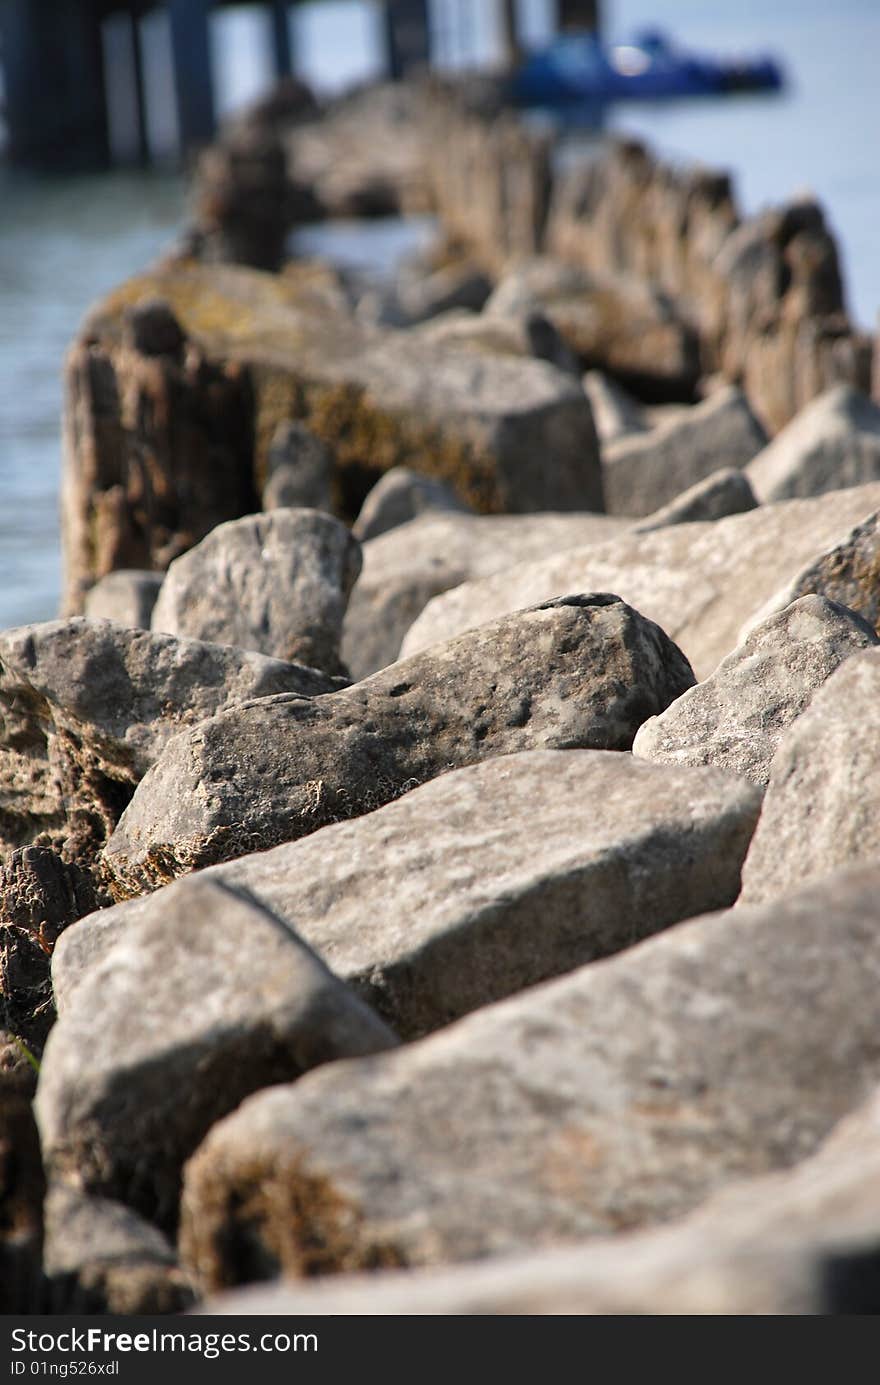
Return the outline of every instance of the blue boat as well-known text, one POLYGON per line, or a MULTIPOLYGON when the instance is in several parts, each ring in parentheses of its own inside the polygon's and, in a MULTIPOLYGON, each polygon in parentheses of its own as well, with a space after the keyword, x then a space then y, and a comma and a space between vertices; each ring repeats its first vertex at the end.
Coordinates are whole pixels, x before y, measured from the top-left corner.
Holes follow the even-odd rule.
POLYGON ((511 79, 511 97, 515 104, 527 107, 571 107, 584 102, 607 103, 623 100, 656 101, 698 96, 712 96, 738 91, 779 91, 785 83, 781 64, 769 56, 727 61, 694 54, 677 46, 659 30, 642 31, 630 43, 608 46, 591 33, 565 33, 545 47, 530 54, 511 79))

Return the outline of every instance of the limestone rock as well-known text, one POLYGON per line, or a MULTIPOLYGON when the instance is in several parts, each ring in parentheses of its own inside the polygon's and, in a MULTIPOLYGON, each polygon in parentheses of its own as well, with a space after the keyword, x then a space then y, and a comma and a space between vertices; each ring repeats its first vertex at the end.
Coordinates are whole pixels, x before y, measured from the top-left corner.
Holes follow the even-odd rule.
POLYGON ((713 472, 703 480, 697 482, 635 527, 635 532, 644 533, 671 525, 717 520, 733 514, 742 513, 756 508, 757 502, 746 475, 735 468, 726 467, 713 472))
POLYGON ((845 536, 811 561, 763 606, 746 626, 742 634, 747 635, 754 622, 784 608, 803 595, 813 593, 822 595, 857 612, 875 629, 880 625, 880 510, 855 527, 845 536))
MULTIPOLYGON (((739 871, 760 807, 760 794, 738 779, 713 772, 650 767, 626 755, 597 751, 529 751, 449 773, 360 819, 326 828, 304 840, 245 857, 201 876, 244 887, 290 926, 403 1037, 423 1034, 489 1002, 608 953, 690 915, 731 904, 739 892, 739 871)), ((62 1014, 76 988, 132 924, 167 912, 185 880, 145 898, 100 911, 64 936, 53 961, 53 983, 62 1014)))
POLYGON ((531 357, 548 362, 567 374, 579 378, 581 374, 578 360, 550 320, 540 311, 531 309, 502 316, 459 311, 449 312, 411 331, 411 335, 426 342, 489 355, 531 357))
POLYGON ((844 661, 862 649, 880 643, 872 628, 852 612, 819 596, 806 596, 755 628, 743 644, 724 660, 709 678, 686 692, 664 712, 644 723, 635 737, 632 753, 647 760, 684 765, 717 765, 765 786, 769 778, 771 762, 786 728, 809 706, 814 694, 844 661))
MULTIPOLYGON (((880 506, 880 484, 826 494, 816 499, 789 501, 701 525, 674 526, 646 534, 624 535, 598 546, 564 552, 537 563, 527 564, 460 586, 433 599, 406 635, 400 654, 404 658, 509 611, 573 590, 613 590, 663 628, 684 649, 699 678, 705 678, 740 641, 743 623, 760 610, 781 585, 880 506)), ((850 606, 844 596, 825 590, 822 594, 850 606)))
POLYGON ((441 1270, 389 1271, 300 1284, 288 1282, 241 1290, 209 1299, 196 1311, 207 1314, 279 1315, 307 1318, 313 1315, 769 1315, 794 1315, 877 1311, 876 1290, 870 1304, 842 1302, 842 1271, 864 1257, 869 1274, 880 1228, 880 1104, 876 1095, 838 1126, 816 1154, 792 1169, 748 1180, 718 1194, 690 1216, 671 1225, 616 1238, 598 1238, 580 1245, 441 1270))
POLYGON ((66 611, 80 610, 85 588, 117 567, 165 567, 220 523, 253 513, 269 473, 268 454, 280 423, 301 423, 329 449, 333 461, 332 494, 334 513, 353 522, 368 491, 385 471, 400 464, 449 483, 462 500, 482 512, 603 509, 598 448, 588 402, 579 383, 541 360, 482 354, 358 324, 312 272, 268 274, 227 265, 200 265, 190 261, 171 261, 122 285, 92 311, 68 362, 63 495, 66 611), (143 356, 132 349, 126 326, 129 309, 158 294, 170 306, 187 339, 182 358, 143 356))
POLYGON ((269 451, 267 463, 268 477, 262 496, 263 509, 267 511, 282 508, 303 508, 332 511, 332 495, 333 458, 328 448, 302 424, 288 421, 279 424, 269 451))
POLYGON ((463 505, 449 487, 438 481, 418 475, 403 466, 388 471, 370 492, 352 529, 352 533, 362 543, 402 525, 426 512, 439 511, 466 512, 467 507, 463 505))
POLYGON ((193 880, 160 912, 133 925, 76 989, 46 1044, 35 1106, 46 1164, 54 1181, 72 1180, 81 1189, 124 1202, 165 1226, 174 1225, 180 1167, 214 1122, 259 1088, 293 1078, 321 1062, 383 1050, 395 1042, 393 1035, 365 1005, 347 991, 284 921, 240 890, 221 882, 193 880), (95 1034, 95 1015, 100 1015, 100 1037, 95 1034))
POLYGON ((880 479, 880 407, 850 385, 840 384, 828 390, 809 403, 749 464, 747 473, 756 495, 762 503, 796 497, 814 496, 833 490, 865 484, 880 479))
POLYGON ((651 288, 643 278, 609 272, 591 273, 560 260, 539 257, 517 265, 500 280, 484 310, 487 316, 519 315, 526 311, 541 311, 550 321, 585 369, 598 369, 613 375, 645 399, 686 398, 693 392, 700 373, 697 337, 692 328, 683 320, 669 298, 651 288))
POLYGON ((539 514, 532 516, 474 516, 448 513, 423 516, 363 544, 363 569, 350 598, 343 628, 342 659, 354 679, 362 679, 395 661, 406 633, 431 598, 466 581, 589 543, 600 543, 628 528, 626 520, 593 514, 539 514))
POLYGON ((181 1311, 193 1304, 194 1292, 179 1269, 174 1251, 162 1233, 119 1202, 89 1196, 71 1187, 57 1185, 50 1189, 45 1208, 44 1269, 50 1280, 55 1311, 122 1314, 161 1314, 181 1311))
POLYGON ((102 901, 89 874, 74 864, 65 862, 51 849, 29 846, 12 852, 8 862, 0 868, 0 1001, 3 1027, 23 1040, 31 1053, 39 1057, 54 1016, 49 970, 51 954, 58 937, 69 924, 97 909, 102 901))
POLYGON ((89 618, 108 619, 130 628, 149 629, 152 612, 164 576, 158 572, 120 569, 100 579, 87 593, 85 599, 85 613, 89 618))
POLYGON ((279 1271, 298 1276, 395 1264, 434 1265, 508 1252, 534 1253, 548 1246, 664 1223, 689 1212, 727 1183, 780 1170, 812 1154, 825 1136, 878 1082, 880 1059, 876 1038, 880 1012, 880 933, 876 925, 877 869, 823 885, 767 907, 727 911, 684 923, 625 952, 489 1008, 412 1045, 362 1064, 339 1065, 254 1097, 214 1128, 187 1168, 182 1206, 181 1256, 205 1289, 214 1290, 279 1271), (236 1254, 246 1235, 247 1262, 236 1254))
POLYGON ((880 782, 880 755, 873 730, 880 687, 880 651, 869 649, 851 656, 816 693, 810 706, 784 734, 771 766, 769 784, 759 824, 744 868, 742 897, 747 903, 774 899, 798 887, 801 882, 819 878, 845 866, 874 860, 880 853, 880 818, 877 787, 880 782))
POLYGON ((304 836, 329 823, 370 811, 447 770, 523 749, 629 749, 639 724, 664 708, 693 682, 691 667, 663 632, 613 595, 597 594, 565 597, 516 614, 379 673, 327 699, 265 698, 205 722, 175 740, 136 792, 102 857, 118 896, 142 893, 185 872, 304 836))
POLYGON ((743 468, 765 444, 767 438, 741 391, 732 385, 712 393, 707 399, 650 433, 623 438, 604 447, 602 460, 605 501, 608 513, 646 517, 722 467, 743 468))
POLYGON ((339 681, 311 669, 287 664, 254 653, 122 627, 105 620, 75 618, 26 626, 0 633, 0 842, 9 849, 33 843, 55 846, 68 859, 89 863, 122 812, 135 785, 175 732, 235 703, 287 690, 311 696, 340 686, 339 681))
POLYGON ((337 675, 343 672, 339 657, 339 641, 348 596, 361 568, 360 547, 345 527, 333 517, 313 510, 280 510, 223 524, 170 567, 153 612, 152 630, 237 647, 296 662, 337 675))
POLYGON ((652 426, 645 408, 612 378, 597 370, 587 371, 583 378, 583 385, 590 402, 600 444, 605 445, 625 436, 646 433, 652 426))

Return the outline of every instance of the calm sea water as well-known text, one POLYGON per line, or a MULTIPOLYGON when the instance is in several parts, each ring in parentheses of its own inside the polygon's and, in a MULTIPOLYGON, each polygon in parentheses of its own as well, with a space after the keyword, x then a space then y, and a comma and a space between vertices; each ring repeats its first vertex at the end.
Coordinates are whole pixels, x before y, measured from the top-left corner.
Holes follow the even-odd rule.
MULTIPOLYGON (((861 325, 874 325, 880 303, 880 261, 872 241, 880 218, 880 172, 875 135, 880 107, 875 63, 880 47, 880 2, 869 0, 738 0, 735 5, 694 0, 605 0, 609 31, 621 39, 640 25, 661 24, 683 42, 720 54, 773 49, 786 61, 792 81, 786 96, 617 110, 612 124, 644 138, 673 157, 729 167, 736 175, 743 205, 749 212, 809 188, 825 202, 842 246, 852 309, 861 325)), ((57 611, 60 571, 57 508, 62 365, 64 353, 90 303, 126 276, 143 267, 172 239, 184 215, 184 187, 176 176, 121 173, 77 180, 36 180, 0 172, 0 627, 52 617, 57 611)), ((325 0, 296 14, 295 37, 301 67, 320 87, 339 87, 378 71, 381 55, 378 10, 370 0, 325 0)), ((268 68, 268 32, 257 11, 225 11, 215 26, 222 108, 227 110, 258 93, 268 68)), ((496 56, 498 36, 495 0, 433 0, 441 64, 452 67, 496 56)), ((326 251, 364 265, 379 263, 407 240, 398 227, 370 227, 365 233, 337 231, 322 243, 326 251)), ((528 38, 538 41, 549 32, 551 0, 521 0, 528 38)), ((153 136, 158 146, 174 132, 169 94, 154 80, 153 136)), ((158 52, 165 39, 158 29, 150 37, 158 52)))

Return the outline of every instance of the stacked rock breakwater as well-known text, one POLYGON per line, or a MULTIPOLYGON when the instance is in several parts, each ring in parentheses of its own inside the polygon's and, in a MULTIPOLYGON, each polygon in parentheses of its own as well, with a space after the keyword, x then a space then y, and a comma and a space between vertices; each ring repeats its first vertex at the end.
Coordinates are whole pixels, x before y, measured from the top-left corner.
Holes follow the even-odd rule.
POLYGON ((384 93, 321 121, 302 95, 267 107, 208 157, 213 224, 189 248, 122 285, 92 310, 68 358, 64 494, 65 592, 62 618, 0 633, 0 979, 6 1045, 0 1051, 0 1302, 9 1311, 336 1313, 816 1313, 878 1310, 871 1268, 880 1247, 880 954, 876 697, 880 668, 880 408, 864 393, 866 345, 846 322, 834 247, 815 208, 742 224, 723 179, 664 172, 642 152, 619 148, 563 180, 549 147, 509 118, 405 91, 407 142, 360 203, 321 163, 369 110, 400 118, 384 93), (380 288, 320 262, 280 262, 285 222, 347 197, 365 213, 405 185, 441 211, 445 240, 380 288), (298 196, 233 197, 234 179, 291 181, 298 196), (447 131, 432 160, 414 160, 425 129, 447 131))

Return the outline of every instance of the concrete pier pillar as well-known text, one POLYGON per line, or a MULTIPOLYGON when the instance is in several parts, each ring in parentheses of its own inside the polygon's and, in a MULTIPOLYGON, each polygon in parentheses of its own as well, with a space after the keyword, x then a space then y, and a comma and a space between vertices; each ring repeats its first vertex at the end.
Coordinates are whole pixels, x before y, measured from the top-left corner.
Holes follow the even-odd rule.
POLYGON ((5 114, 8 133, 8 156, 13 163, 31 167, 81 168, 105 166, 109 161, 109 138, 100 19, 97 6, 61 0, 0 0, 0 32, 5 90, 5 114))
POLYGON ((216 122, 209 29, 210 0, 169 0, 168 11, 170 22, 180 140, 184 150, 209 142, 214 135, 216 122))
POLYGON ((272 0, 270 7, 272 26, 272 36, 276 75, 280 78, 293 75, 294 57, 290 36, 289 13, 289 5, 286 0, 272 0))
POLYGON ((518 63, 522 56, 522 47, 520 43, 517 0, 501 0, 501 38, 504 63, 511 68, 518 63))
POLYGON ((428 0, 387 0, 385 11, 389 74, 392 80, 399 80, 412 70, 430 65, 430 28, 428 0))
POLYGON ((601 22, 601 9, 600 0, 557 0, 558 29, 563 30, 590 30, 595 33, 600 32, 601 22))
POLYGON ((137 155, 139 163, 145 166, 150 162, 150 155, 144 69, 144 57, 141 39, 140 16, 136 11, 130 14, 132 55, 133 83, 134 89, 137 131, 137 155))

